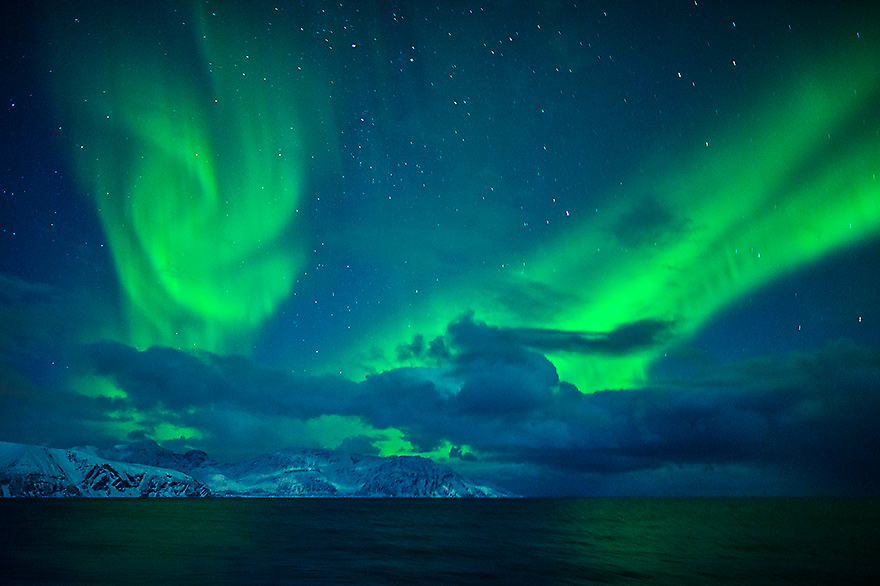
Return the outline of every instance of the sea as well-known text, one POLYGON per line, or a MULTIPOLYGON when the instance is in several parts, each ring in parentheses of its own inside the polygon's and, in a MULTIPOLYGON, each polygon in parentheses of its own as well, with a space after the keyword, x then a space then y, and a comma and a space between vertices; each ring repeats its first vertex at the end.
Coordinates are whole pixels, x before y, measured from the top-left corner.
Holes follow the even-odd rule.
POLYGON ((471 499, 103 499, 0 499, 0 584, 229 585, 291 584, 302 585, 437 585, 648 584, 688 586, 699 584, 878 584, 880 576, 880 499, 742 499, 471 499))

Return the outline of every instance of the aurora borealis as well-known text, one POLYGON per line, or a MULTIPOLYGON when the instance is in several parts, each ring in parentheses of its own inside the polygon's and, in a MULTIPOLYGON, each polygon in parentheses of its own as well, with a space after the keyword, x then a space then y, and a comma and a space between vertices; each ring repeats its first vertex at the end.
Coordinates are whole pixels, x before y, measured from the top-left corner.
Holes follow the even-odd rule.
POLYGON ((295 220, 308 156, 306 133, 321 134, 303 122, 302 103, 313 105, 297 88, 316 84, 306 76, 267 72, 282 58, 281 43, 243 37, 247 26, 223 27, 203 9, 194 16, 192 37, 171 41, 197 43, 194 62, 209 68, 207 74, 158 49, 148 30, 131 42, 114 31, 61 29, 59 46, 85 48, 69 69, 60 71, 57 91, 62 107, 69 108, 74 136, 82 143, 72 145, 78 174, 94 198, 128 305, 128 338, 138 346, 160 344, 219 351, 234 350, 233 340, 244 337, 263 322, 291 292, 304 255, 295 220), (107 34, 105 41, 121 52, 99 52, 90 36, 107 34))
POLYGON ((862 11, 784 4, 769 10, 689 1, 666 6, 485 3, 403 4, 170 2, 154 7, 115 9, 97 0, 26 8, 5 44, 6 96, 0 309, 0 440, 63 446, 153 439, 172 449, 198 448, 227 459, 297 445, 431 456, 470 476, 528 494, 877 494, 877 414, 880 409, 880 179, 880 20, 862 11))

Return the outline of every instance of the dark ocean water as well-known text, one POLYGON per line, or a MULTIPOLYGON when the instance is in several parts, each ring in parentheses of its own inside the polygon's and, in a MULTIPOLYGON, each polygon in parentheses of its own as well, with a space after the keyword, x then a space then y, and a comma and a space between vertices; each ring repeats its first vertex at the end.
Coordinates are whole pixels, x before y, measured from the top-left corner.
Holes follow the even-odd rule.
POLYGON ((384 584, 688 584, 877 584, 880 577, 880 500, 746 499, 516 499, 505 500, 241 499, 112 499, 48 500, 0 500, 0 584, 384 584))

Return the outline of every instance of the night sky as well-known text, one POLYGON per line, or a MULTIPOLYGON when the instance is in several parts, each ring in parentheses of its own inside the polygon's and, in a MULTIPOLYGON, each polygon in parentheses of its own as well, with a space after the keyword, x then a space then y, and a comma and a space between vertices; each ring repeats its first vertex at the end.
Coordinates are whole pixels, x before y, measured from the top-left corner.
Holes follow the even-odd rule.
POLYGON ((293 446, 428 456, 478 480, 526 495, 880 495, 880 13, 801 2, 323 2, 38 2, 4 16, 0 117, 0 440, 63 447, 154 440, 172 450, 202 449, 218 460, 230 460, 293 446))

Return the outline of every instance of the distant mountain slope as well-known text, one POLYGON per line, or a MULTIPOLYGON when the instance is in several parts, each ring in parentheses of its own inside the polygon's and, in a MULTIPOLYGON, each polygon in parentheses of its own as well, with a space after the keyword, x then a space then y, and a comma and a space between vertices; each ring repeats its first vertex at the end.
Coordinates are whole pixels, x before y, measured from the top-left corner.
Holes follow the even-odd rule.
POLYGON ((0 442, 0 496, 51 497, 127 497, 136 496, 179 497, 206 496, 211 493, 207 488, 189 476, 178 471, 132 463, 125 463, 108 460, 86 450, 80 449, 61 450, 29 445, 0 442))
POLYGON ((447 467, 417 456, 380 458, 327 450, 293 449, 261 456, 233 464, 217 463, 202 452, 194 450, 181 455, 162 448, 153 442, 122 444, 108 450, 87 447, 63 450, 0 442, 0 496, 149 496, 172 497, 182 496, 283 497, 424 497, 441 498, 510 496, 505 493, 469 482, 447 467))

